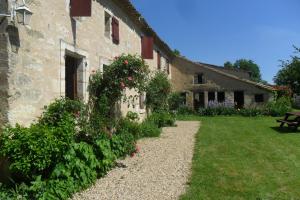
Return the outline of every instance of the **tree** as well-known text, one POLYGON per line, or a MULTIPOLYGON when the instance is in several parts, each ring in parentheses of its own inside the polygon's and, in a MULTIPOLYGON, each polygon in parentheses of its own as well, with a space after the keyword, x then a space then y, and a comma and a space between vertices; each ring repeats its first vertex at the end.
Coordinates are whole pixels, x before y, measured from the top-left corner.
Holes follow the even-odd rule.
POLYGON ((262 82, 260 70, 260 67, 255 63, 251 60, 243 59, 239 59, 233 64, 230 62, 225 62, 224 65, 225 68, 234 69, 241 69, 247 71, 249 71, 251 74, 251 80, 257 82, 262 82))
POLYGON ((181 56, 181 52, 179 50, 175 49, 174 48, 173 53, 175 56, 181 56))
MULTIPOLYGON (((282 67, 274 78, 274 82, 278 85, 282 85, 289 86, 293 92, 293 93, 300 94, 300 58, 297 56, 291 56, 291 60, 283 61, 281 61, 281 67, 282 67)), ((300 54, 300 49, 296 47, 294 47, 296 51, 296 53, 300 54)))
POLYGON ((228 69, 233 69, 234 67, 234 65, 230 62, 228 61, 224 63, 224 67, 228 69))

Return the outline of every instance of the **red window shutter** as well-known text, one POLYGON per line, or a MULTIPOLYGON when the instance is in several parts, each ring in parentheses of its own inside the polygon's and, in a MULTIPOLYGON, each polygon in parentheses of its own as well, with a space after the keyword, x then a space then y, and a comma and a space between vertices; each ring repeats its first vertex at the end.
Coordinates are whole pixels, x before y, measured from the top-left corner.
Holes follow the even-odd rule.
POLYGON ((70 3, 71 8, 70 9, 70 13, 72 17, 90 17, 91 15, 92 1, 90 0, 71 0, 70 3))
POLYGON ((157 65, 159 71, 161 68, 161 55, 159 51, 157 53, 157 65))
POLYGON ((141 55, 142 53, 142 58, 147 59, 153 59, 153 49, 154 41, 153 37, 151 37, 143 36, 142 39, 142 50, 141 55))
POLYGON ((114 16, 112 19, 112 37, 113 43, 118 44, 119 44, 120 40, 119 35, 119 22, 114 16))

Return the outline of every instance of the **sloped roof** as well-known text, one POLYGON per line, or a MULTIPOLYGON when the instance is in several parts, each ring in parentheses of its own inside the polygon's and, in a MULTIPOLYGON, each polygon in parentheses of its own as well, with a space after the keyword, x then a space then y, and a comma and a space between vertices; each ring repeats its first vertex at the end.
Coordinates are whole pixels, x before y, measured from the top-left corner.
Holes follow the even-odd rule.
POLYGON ((210 70, 223 75, 230 78, 247 83, 253 85, 262 89, 270 91, 274 91, 274 88, 270 86, 262 84, 263 83, 258 83, 250 80, 241 78, 232 74, 228 73, 225 72, 209 66, 207 66, 207 64, 200 63, 192 61, 184 57, 180 56, 176 56, 177 58, 182 59, 186 61, 195 65, 197 65, 209 70, 210 70))
POLYGON ((171 49, 158 35, 151 27, 143 17, 135 8, 130 1, 131 0, 111 0, 114 2, 127 14, 130 18, 141 30, 144 34, 151 36, 154 38, 154 43, 171 58, 175 57, 174 56, 173 52, 171 49))

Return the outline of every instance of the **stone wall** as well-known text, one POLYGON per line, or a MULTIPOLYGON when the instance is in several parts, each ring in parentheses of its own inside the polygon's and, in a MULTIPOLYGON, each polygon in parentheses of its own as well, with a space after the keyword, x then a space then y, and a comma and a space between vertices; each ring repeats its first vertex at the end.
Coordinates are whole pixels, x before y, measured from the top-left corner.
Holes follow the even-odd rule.
MULTIPOLYGON (((34 119, 41 114, 43 106, 48 104, 54 99, 65 95, 65 55, 71 54, 82 59, 81 62, 79 82, 80 82, 80 92, 83 99, 87 100, 88 96, 87 89, 88 80, 91 72, 98 69, 103 71, 103 65, 109 65, 115 57, 125 53, 136 54, 141 55, 141 32, 138 28, 120 8, 109 0, 104 0, 92 1, 92 17, 70 18, 69 9, 69 0, 53 0, 49 1, 41 0, 34 0, 29 2, 29 7, 34 12, 29 26, 18 25, 19 45, 14 44, 10 50, 10 71, 11 75, 8 80, 9 84, 9 93, 11 97, 9 103, 8 119, 11 124, 19 123, 27 125, 34 119), (119 20, 120 36, 120 45, 113 44, 112 39, 105 35, 105 12, 115 17, 119 20)), ((129 106, 124 103, 121 107, 124 114, 130 110, 141 113, 143 116, 146 111, 137 109, 140 106, 129 106)), ((146 60, 149 65, 151 70, 155 71, 157 67, 157 55, 156 51, 159 50, 155 45, 154 55, 154 59, 150 60, 146 60)), ((134 90, 127 93, 135 94, 134 90)), ((137 99, 133 104, 139 104, 137 99)), ((162 58, 162 63, 166 60, 162 58)))
POLYGON ((255 102, 255 94, 264 94, 265 103, 273 99, 273 93, 270 91, 259 87, 254 85, 225 75, 212 70, 209 68, 190 62, 185 59, 177 57, 173 61, 172 82, 174 91, 180 91, 178 92, 187 91, 204 91, 215 92, 220 91, 225 92, 225 98, 229 101, 234 102, 234 91, 244 91, 245 107, 256 106, 262 105, 255 102), (204 84, 194 85, 194 74, 202 74, 205 82, 204 84))

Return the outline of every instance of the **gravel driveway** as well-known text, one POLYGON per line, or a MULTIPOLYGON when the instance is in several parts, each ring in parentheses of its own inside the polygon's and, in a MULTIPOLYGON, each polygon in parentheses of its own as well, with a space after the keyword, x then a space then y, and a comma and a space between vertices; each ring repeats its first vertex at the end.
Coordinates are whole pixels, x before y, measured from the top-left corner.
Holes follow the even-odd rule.
POLYGON ((107 176, 98 180, 94 186, 87 190, 79 194, 77 194, 72 198, 75 200, 155 200, 177 199, 181 194, 185 192, 185 187, 189 176, 193 153, 195 139, 195 135, 199 128, 200 124, 199 122, 185 122, 179 121, 177 123, 178 127, 164 128, 160 138, 152 138, 142 139, 138 141, 138 145, 140 148, 140 152, 133 158, 128 157, 124 160, 119 161, 118 167, 110 171, 107 176))

